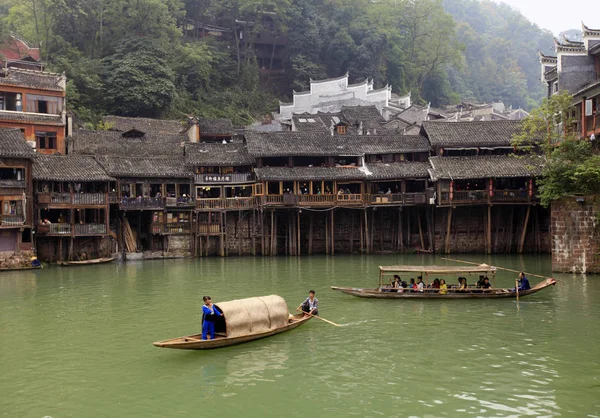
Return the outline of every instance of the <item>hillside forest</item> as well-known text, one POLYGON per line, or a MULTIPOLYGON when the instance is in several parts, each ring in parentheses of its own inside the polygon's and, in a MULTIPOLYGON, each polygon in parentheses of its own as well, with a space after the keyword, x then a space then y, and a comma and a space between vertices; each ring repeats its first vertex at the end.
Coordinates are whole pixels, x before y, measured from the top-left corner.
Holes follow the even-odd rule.
POLYGON ((247 124, 278 108, 278 99, 288 100, 293 92, 308 89, 309 80, 340 76, 349 71, 352 83, 372 76, 376 88, 390 83, 397 94, 411 93, 414 102, 439 106, 457 103, 461 100, 486 102, 502 100, 508 107, 530 109, 538 104, 544 93, 539 77, 538 50, 551 54, 553 45, 551 32, 542 30, 509 6, 484 0, 216 0, 0 0, 0 35, 6 37, 12 30, 40 47, 47 71, 66 72, 68 79, 68 104, 82 121, 97 125, 99 115, 110 114, 170 118, 181 118, 186 115, 232 118, 237 125, 247 124), (280 79, 275 83, 263 80, 254 51, 257 38, 263 31, 267 15, 270 29, 287 37, 280 79), (224 36, 185 37, 182 30, 184 19, 213 24, 225 29, 224 36), (245 22, 243 37, 239 30, 240 22, 245 22))

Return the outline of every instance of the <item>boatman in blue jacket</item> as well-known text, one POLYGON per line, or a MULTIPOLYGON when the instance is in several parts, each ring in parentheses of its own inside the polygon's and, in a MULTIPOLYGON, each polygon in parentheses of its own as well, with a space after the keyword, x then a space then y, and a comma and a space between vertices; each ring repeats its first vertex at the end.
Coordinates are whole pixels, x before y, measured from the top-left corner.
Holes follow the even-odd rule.
POLYGON ((530 284, 527 278, 524 273, 525 272, 520 272, 519 276, 518 285, 518 290, 520 291, 529 290, 531 289, 530 284))
POLYGON ((215 337, 215 322, 217 317, 221 316, 221 312, 213 305, 212 300, 210 296, 204 296, 203 298, 204 304, 202 308, 203 312, 202 323, 202 340, 207 340, 207 334, 210 333, 210 338, 212 341, 215 337))

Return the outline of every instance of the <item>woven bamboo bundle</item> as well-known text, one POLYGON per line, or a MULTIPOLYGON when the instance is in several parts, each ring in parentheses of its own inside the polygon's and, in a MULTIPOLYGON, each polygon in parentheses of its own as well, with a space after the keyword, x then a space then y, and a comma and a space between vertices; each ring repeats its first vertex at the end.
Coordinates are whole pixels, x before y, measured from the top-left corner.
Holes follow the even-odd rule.
POLYGON ((215 305, 223 312, 226 325, 226 331, 227 337, 235 337, 266 332, 287 325, 289 315, 287 305, 284 299, 277 295, 269 295, 271 296, 258 297, 222 302, 215 305))

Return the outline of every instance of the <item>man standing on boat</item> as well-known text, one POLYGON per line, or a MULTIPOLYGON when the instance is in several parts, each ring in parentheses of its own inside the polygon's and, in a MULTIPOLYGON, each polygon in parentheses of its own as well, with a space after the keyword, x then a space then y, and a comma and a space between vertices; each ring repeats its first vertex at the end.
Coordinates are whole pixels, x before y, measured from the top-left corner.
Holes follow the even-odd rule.
POLYGON ((212 341, 215 337, 215 322, 217 317, 222 315, 219 311, 213 304, 210 296, 204 296, 203 298, 204 304, 202 308, 203 312, 202 333, 202 340, 207 340, 207 334, 210 333, 210 338, 212 341))
POLYGON ((301 310, 307 314, 318 316, 318 300, 315 296, 315 291, 310 289, 309 294, 309 295, 306 299, 297 309, 297 310, 301 310))

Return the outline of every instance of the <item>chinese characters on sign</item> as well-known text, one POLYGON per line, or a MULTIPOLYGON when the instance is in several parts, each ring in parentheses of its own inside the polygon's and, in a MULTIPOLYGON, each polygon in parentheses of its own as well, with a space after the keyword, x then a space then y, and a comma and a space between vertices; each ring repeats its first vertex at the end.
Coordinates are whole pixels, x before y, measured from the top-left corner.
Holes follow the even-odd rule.
POLYGON ((203 177, 203 181, 206 183, 217 183, 230 182, 232 181, 232 177, 231 175, 223 174, 204 174, 203 177))

